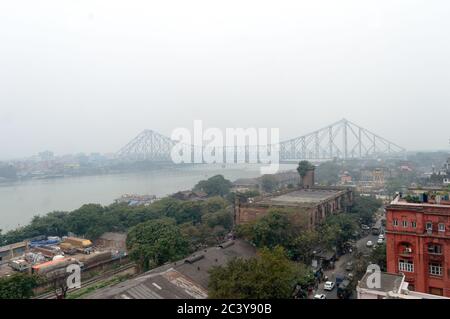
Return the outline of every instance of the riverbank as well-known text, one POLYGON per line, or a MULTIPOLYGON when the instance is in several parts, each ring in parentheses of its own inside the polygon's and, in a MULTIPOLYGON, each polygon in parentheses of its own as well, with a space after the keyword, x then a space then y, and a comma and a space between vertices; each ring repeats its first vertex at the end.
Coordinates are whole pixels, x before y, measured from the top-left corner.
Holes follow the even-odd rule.
MULTIPOLYGON (((0 229, 7 231, 28 224, 34 215, 42 215, 54 211, 70 211, 78 208, 87 203, 95 203, 103 205, 108 205, 124 194, 151 194, 159 197, 163 197, 181 190, 190 189, 201 180, 220 174, 232 181, 242 178, 254 178, 260 176, 260 165, 228 165, 224 167, 220 165, 200 165, 196 166, 154 170, 132 173, 89 176, 42 180, 35 180, 17 183, 4 184, 0 185, 0 200, 2 204, 1 211, 0 229)), ((293 169, 294 165, 283 165, 280 170, 293 169)))

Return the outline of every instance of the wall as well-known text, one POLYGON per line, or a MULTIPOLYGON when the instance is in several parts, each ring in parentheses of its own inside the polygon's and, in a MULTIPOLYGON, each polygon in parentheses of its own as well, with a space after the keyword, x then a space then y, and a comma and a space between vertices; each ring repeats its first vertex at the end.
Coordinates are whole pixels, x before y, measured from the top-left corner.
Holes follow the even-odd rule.
POLYGON ((399 259, 412 260, 414 264, 414 272, 405 272, 406 280, 414 290, 425 293, 433 293, 430 289, 435 288, 442 289, 444 296, 450 297, 450 217, 442 210, 421 208, 413 206, 409 208, 405 206, 399 207, 392 206, 387 208, 387 231, 386 235, 387 255, 387 272, 399 273, 399 259), (443 272, 442 276, 434 276, 429 274, 429 262, 434 262, 441 263, 443 267, 443 272), (441 255, 437 255, 428 253, 428 244, 440 244, 443 250, 441 255), (426 233, 425 224, 428 220, 433 223, 433 230, 432 234, 426 233), (413 252, 407 255, 402 248, 404 243, 409 243, 413 252), (446 232, 442 233, 437 231, 438 222, 446 224, 446 232), (411 221, 416 221, 417 227, 415 228, 411 227, 411 221), (408 221, 408 227, 403 227, 402 220, 408 221), (393 225, 394 218, 398 220, 398 226, 393 225))

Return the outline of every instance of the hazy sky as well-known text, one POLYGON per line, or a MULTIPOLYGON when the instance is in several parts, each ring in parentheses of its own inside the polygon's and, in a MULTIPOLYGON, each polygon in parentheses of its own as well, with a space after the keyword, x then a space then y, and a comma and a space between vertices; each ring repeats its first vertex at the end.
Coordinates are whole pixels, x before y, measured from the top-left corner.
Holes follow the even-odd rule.
POLYGON ((147 127, 168 135, 177 127, 192 127, 194 119, 202 119, 207 127, 279 127, 282 139, 298 136, 336 121, 344 117, 409 149, 448 149, 450 116, 450 1, 379 0, 375 1, 311 1, 188 0, 140 1, 86 0, 25 1, 16 0, 0 2, 0 158, 27 156, 48 149, 58 154, 76 152, 114 152, 147 127))

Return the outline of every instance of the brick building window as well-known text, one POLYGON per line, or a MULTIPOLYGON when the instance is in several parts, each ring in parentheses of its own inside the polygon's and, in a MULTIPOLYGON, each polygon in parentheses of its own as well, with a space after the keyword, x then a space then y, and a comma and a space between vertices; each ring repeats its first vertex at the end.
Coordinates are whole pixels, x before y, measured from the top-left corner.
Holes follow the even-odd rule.
POLYGON ((442 254, 442 246, 437 244, 429 244, 428 247, 428 253, 433 254, 442 254))
POLYGON ((393 221, 393 226, 398 226, 398 221, 399 220, 395 219, 393 221))
POLYGON ((436 263, 430 263, 429 266, 429 274, 431 275, 438 276, 442 276, 443 269, 442 264, 436 263))
POLYGON ((414 265, 412 261, 408 260, 404 260, 400 259, 399 262, 399 271, 408 272, 414 272, 414 265))
POLYGON ((443 223, 439 223, 438 226, 438 230, 441 232, 445 232, 445 224, 443 223))
POLYGON ((402 226, 405 228, 409 227, 408 226, 408 221, 404 220, 402 222, 402 226))
POLYGON ((416 228, 417 226, 417 225, 416 221, 412 221, 411 224, 412 228, 416 228))
POLYGON ((426 225, 426 230, 428 230, 432 231, 432 222, 427 222, 426 225))

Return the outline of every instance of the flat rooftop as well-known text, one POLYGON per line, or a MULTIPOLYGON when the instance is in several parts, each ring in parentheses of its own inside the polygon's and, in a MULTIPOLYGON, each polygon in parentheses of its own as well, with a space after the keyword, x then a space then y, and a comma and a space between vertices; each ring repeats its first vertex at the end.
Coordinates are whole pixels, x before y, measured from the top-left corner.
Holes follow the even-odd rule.
POLYGON ((449 211, 450 207, 450 201, 442 199, 437 203, 435 199, 430 199, 426 202, 410 202, 404 197, 400 198, 400 196, 396 196, 392 202, 391 201, 390 205, 397 205, 415 207, 427 207, 444 208, 449 211))
POLYGON ((207 290, 209 279, 209 270, 215 266, 224 266, 231 260, 235 258, 250 258, 256 256, 256 250, 250 243, 238 239, 217 247, 210 247, 199 251, 182 260, 176 262, 168 263, 162 266, 151 270, 137 277, 130 279, 118 284, 100 289, 86 297, 89 299, 202 299, 207 298, 207 290))
POLYGON ((370 284, 370 277, 371 273, 367 272, 359 282, 359 287, 363 289, 369 289, 387 293, 391 291, 398 293, 402 287, 403 279, 403 275, 399 274, 388 273, 382 272, 380 274, 380 286, 376 288, 369 287, 368 284, 370 284))
POLYGON ((313 204, 316 204, 335 196, 339 194, 343 190, 323 189, 300 189, 302 190, 297 190, 284 194, 272 197, 265 198, 260 202, 272 205, 278 205, 276 204, 285 205, 313 204))

